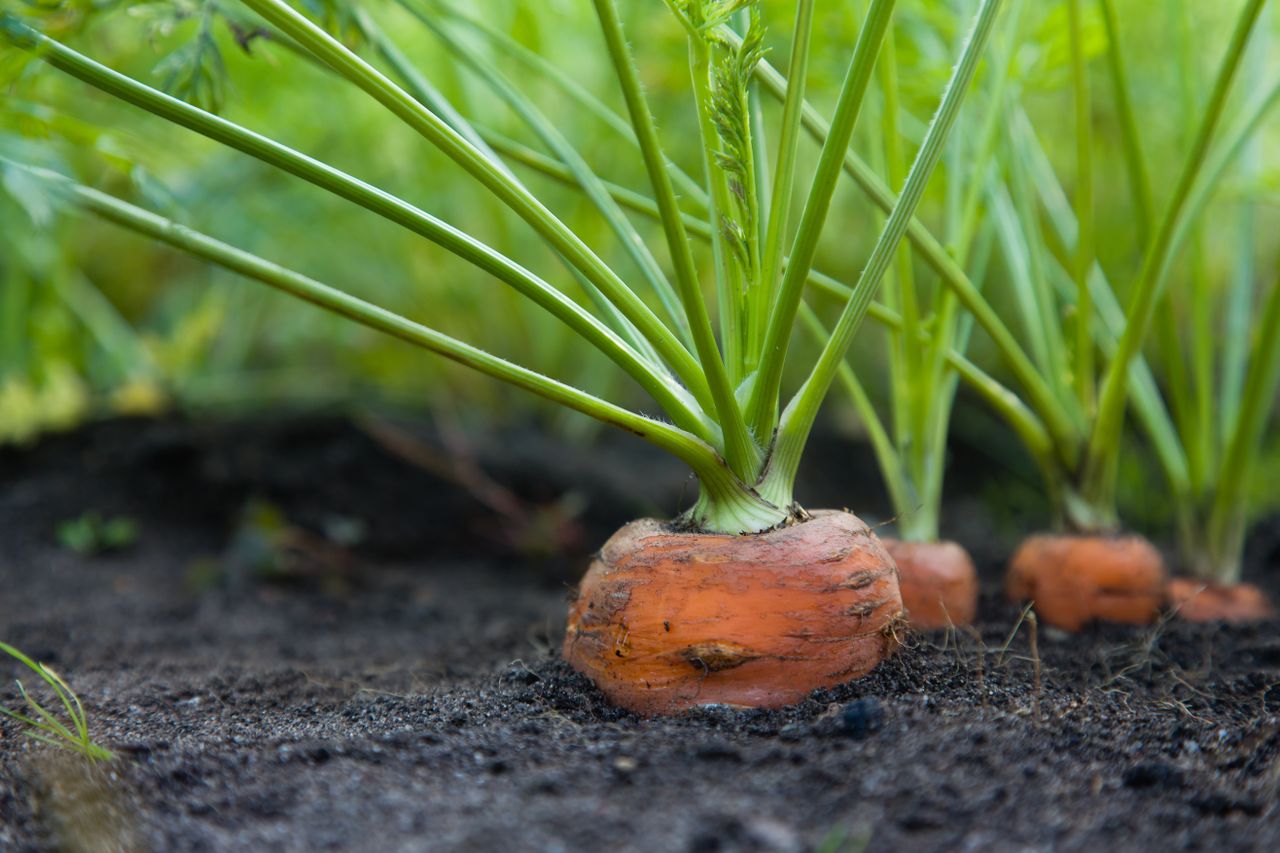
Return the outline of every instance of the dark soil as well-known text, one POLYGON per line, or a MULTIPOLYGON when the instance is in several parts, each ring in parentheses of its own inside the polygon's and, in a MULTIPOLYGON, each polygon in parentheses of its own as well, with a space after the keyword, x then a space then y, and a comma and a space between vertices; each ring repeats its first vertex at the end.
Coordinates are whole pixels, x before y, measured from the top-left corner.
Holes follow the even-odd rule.
MULTIPOLYGON (((0 456, 0 637, 54 666, 84 699, 93 732, 120 760, 94 768, 23 738, 11 720, 0 723, 0 849, 205 850, 862 850, 1050 850, 1280 850, 1280 624, 1218 629, 1171 622, 1152 629, 1096 628, 1076 637, 1040 629, 1038 684, 1025 623, 1004 649, 1019 613, 998 598, 998 558, 1010 536, 961 495, 950 513, 980 557, 988 590, 975 636, 922 635, 871 676, 777 713, 710 709, 677 719, 643 720, 614 709, 558 655, 566 600, 587 548, 632 514, 674 511, 687 487, 680 469, 622 442, 589 452, 523 436, 472 441, 476 458, 511 499, 496 518, 492 501, 396 456, 347 421, 311 419, 255 424, 109 422, 0 456), (57 525, 88 511, 136 518, 141 537, 124 551, 85 557, 57 543, 57 525), (572 484, 586 501, 584 512, 547 510, 572 484), (637 476, 644 485, 638 497, 621 485, 637 476), (571 556, 528 557, 542 548, 571 556)), ((817 473, 856 469, 844 492, 879 507, 865 453, 831 441, 819 449, 817 473)), ((1252 544, 1253 577, 1277 594, 1276 524, 1252 544)), ((0 661, 0 703, 15 706, 17 668, 0 661)), ((416 443, 439 457, 437 437, 423 431, 416 443)))

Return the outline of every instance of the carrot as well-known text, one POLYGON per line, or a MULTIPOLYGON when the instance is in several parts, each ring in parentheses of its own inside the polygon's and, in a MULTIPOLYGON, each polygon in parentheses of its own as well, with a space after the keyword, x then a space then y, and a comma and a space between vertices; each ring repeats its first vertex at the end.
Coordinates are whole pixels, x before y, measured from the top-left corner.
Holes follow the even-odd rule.
POLYGON ((1181 618, 1195 622, 1215 622, 1242 623, 1268 620, 1275 617, 1276 613, 1267 595, 1255 585, 1242 583, 1234 584, 1218 584, 1191 578, 1174 578, 1169 581, 1166 593, 1171 607, 1177 607, 1177 615, 1181 618))
POLYGON ((1161 555, 1146 539, 1136 535, 1120 536, 1062 534, 1033 536, 1026 539, 1011 561, 1006 579, 1006 594, 1013 601, 1033 600, 1040 619, 1053 626, 1074 631, 1092 620, 1144 625, 1155 621, 1165 602, 1165 572, 1161 555))
POLYGON ((865 675, 894 650, 903 610, 895 564, 868 526, 851 513, 817 512, 809 520, 757 534, 737 536, 683 532, 650 518, 626 525, 608 541, 584 578, 570 612, 563 654, 574 668, 590 677, 613 703, 645 715, 676 713, 699 705, 714 704, 774 708, 797 702, 815 689, 832 686, 865 675))
POLYGON ((902 597, 909 623, 914 627, 924 629, 937 629, 971 624, 976 616, 979 590, 977 573, 969 553, 959 544, 949 541, 925 542, 910 542, 882 536, 881 541, 898 566, 902 597))

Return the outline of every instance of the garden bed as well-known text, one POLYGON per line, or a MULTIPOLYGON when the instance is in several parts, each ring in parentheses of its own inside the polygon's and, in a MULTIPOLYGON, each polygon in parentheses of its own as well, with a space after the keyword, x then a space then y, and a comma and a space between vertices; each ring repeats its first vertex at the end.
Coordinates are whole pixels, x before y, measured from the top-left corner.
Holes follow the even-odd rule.
MULTIPOLYGON (((0 848, 27 851, 87 836, 141 849, 804 850, 888 849, 1280 849, 1280 622, 1230 629, 1169 622, 1152 629, 1094 628, 1077 637, 1040 629, 1038 684, 1026 625, 1006 644, 1020 612, 998 598, 1000 559, 1010 544, 970 496, 959 496, 944 517, 963 520, 986 584, 977 634, 919 636, 873 675, 777 713, 707 710, 673 720, 643 720, 613 709, 559 658, 566 599, 586 557, 519 558, 501 535, 477 542, 468 532, 498 528, 483 500, 402 459, 346 420, 309 418, 265 423, 112 422, 0 455, 0 637, 59 670, 84 699, 93 731, 121 760, 92 772, 26 740, 9 720, 0 724, 0 848), (119 553, 85 557, 57 542, 57 525, 90 511, 138 520, 139 541, 119 553), (283 554, 274 538, 281 526, 293 533, 283 554)), ((477 459, 530 503, 547 502, 575 483, 589 502, 569 542, 597 543, 631 514, 675 511, 688 487, 678 466, 609 439, 599 459, 522 437, 476 441, 477 459), (641 491, 618 486, 644 471, 641 491)), ((854 470, 847 446, 831 443, 811 455, 830 495, 877 502, 866 463, 854 470), (851 472, 843 491, 830 483, 832 470, 851 472)), ((1276 524, 1254 535, 1249 577, 1279 594, 1276 524)), ((6 664, 0 702, 18 701, 6 664)))

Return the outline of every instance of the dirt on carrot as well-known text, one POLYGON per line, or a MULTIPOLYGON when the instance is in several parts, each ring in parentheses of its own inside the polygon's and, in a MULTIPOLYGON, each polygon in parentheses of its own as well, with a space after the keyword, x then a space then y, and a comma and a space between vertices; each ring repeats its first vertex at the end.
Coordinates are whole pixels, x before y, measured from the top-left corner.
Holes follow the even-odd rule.
POLYGON ((903 609, 894 563, 866 524, 848 512, 818 512, 809 520, 761 534, 742 536, 684 533, 651 519, 630 523, 609 540, 584 577, 569 617, 563 655, 573 667, 591 678, 614 703, 641 714, 669 714, 708 704, 774 708, 795 703, 817 688, 832 686, 865 675, 894 650, 903 609))
POLYGON ((1154 622, 1165 605, 1165 572, 1162 557, 1150 542, 1139 536, 1097 536, 1062 534, 1029 536, 1011 559, 1006 579, 1006 594, 1012 601, 1034 601, 1039 618, 1050 625, 1076 632, 1087 623, 1095 621, 1140 625, 1154 622))
POLYGON ((953 626, 960 627, 972 624, 976 616, 979 593, 978 575, 971 557, 963 547, 951 541, 927 542, 909 542, 882 536, 882 542, 898 566, 902 596, 909 623, 912 627, 923 630, 936 630, 953 626))

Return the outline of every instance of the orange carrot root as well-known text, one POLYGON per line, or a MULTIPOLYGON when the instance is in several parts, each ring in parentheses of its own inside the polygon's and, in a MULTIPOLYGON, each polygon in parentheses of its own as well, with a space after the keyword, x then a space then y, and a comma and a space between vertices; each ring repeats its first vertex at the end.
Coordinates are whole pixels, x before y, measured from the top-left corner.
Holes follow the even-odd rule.
POLYGON ((978 576, 971 558, 963 547, 951 541, 927 542, 907 542, 883 536, 881 541, 898 566, 902 597, 909 623, 914 627, 927 630, 971 625, 976 615, 979 591, 978 576))
POLYGON ((1276 612, 1265 593, 1259 588, 1251 584, 1237 584, 1223 585, 1210 583, 1191 578, 1175 578, 1170 580, 1167 589, 1170 607, 1176 607, 1179 618, 1194 622, 1214 622, 1243 623, 1260 621, 1275 618, 1276 612))
POLYGON ((1040 619, 1049 624, 1070 631, 1079 630, 1086 622, 1099 621, 1133 624, 1148 624, 1156 620, 1165 602, 1165 572, 1160 554, 1146 539, 1139 536, 1036 535, 1026 539, 1011 561, 1006 579, 1006 593, 1012 601, 1033 600, 1040 619))
POLYGON ((832 686, 864 675, 892 652, 903 609, 895 564, 865 523, 847 512, 818 512, 808 521, 755 535, 737 536, 675 532, 670 526, 650 519, 631 523, 612 536, 587 572, 569 615, 563 655, 574 668, 589 676, 614 704, 645 715, 676 713, 699 705, 716 704, 773 708, 795 703, 817 688, 832 686))

